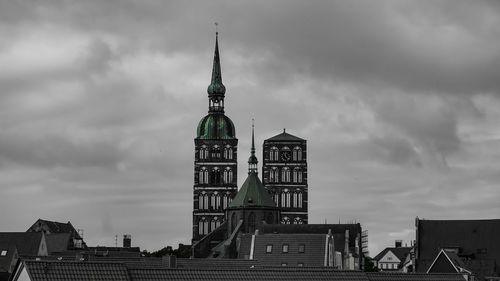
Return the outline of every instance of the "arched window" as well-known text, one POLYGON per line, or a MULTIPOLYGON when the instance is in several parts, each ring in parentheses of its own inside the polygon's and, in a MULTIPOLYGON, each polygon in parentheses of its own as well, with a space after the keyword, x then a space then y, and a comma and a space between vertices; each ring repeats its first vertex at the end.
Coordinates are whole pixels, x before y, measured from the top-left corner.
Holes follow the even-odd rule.
POLYGON ((292 160, 295 161, 301 161, 302 159, 302 152, 301 148, 297 146, 297 147, 294 148, 292 152, 292 160))
POLYGON ((255 232, 256 221, 255 220, 255 214, 252 212, 251 212, 248 217, 248 232, 252 233, 255 232))
POLYGON ((275 167, 273 167, 270 169, 269 180, 271 183, 275 183, 278 182, 279 179, 278 174, 278 169, 275 167))
POLYGON ((218 192, 214 192, 211 196, 211 209, 219 209, 220 207, 221 202, 220 195, 218 192))
POLYGON ((278 157, 279 151, 277 147, 273 146, 272 148, 271 146, 269 153, 269 157, 270 161, 277 161, 278 159, 278 157))
POLYGON ((280 197, 279 193, 275 192, 277 193, 273 193, 272 197, 276 204, 276 206, 279 206, 279 197, 280 197))
POLYGON ((199 235, 205 235, 209 233, 209 223, 204 216, 199 221, 198 225, 199 229, 199 235))
POLYGON ((294 217, 294 221, 293 224, 303 224, 303 222, 301 218, 300 217, 296 217, 295 219, 294 217))
POLYGON ((221 178, 220 171, 218 167, 214 167, 211 172, 211 183, 216 185, 221 183, 221 178))
POLYGON ((283 167, 282 170, 282 182, 290 182, 290 168, 286 167, 283 167))
POLYGON ((290 224, 290 218, 285 216, 285 217, 282 218, 281 224, 290 224))
POLYGON ((228 159, 229 160, 233 159, 233 150, 231 146, 227 145, 226 145, 224 149, 224 159, 228 159))
POLYGON ((199 209, 204 210, 204 209, 208 209, 208 194, 204 191, 198 195, 198 205, 199 209))
POLYGON ((226 184, 232 183, 233 181, 233 171, 228 167, 227 166, 223 173, 223 182, 226 184))
POLYGON ((302 208, 303 206, 303 195, 301 191, 299 191, 301 190, 297 191, 297 199, 298 203, 297 206, 298 208, 302 208))
POLYGON ((200 147, 199 154, 199 159, 203 160, 208 158, 208 150, 207 146, 203 145, 200 147))
POLYGON ((291 195, 289 190, 288 189, 284 189, 281 195, 281 206, 284 207, 290 207, 290 200, 291 195))
POLYGON ((208 182, 208 169, 207 171, 206 167, 202 167, 199 172, 199 184, 207 184, 208 182))
POLYGON ((221 222, 218 217, 214 217, 213 219, 212 217, 210 228, 211 226, 211 231, 212 231, 219 227, 221 223, 221 222))
POLYGON ((296 183, 302 183, 302 173, 301 168, 297 167, 295 169, 294 167, 293 174, 293 182, 296 183))
POLYGON ((211 155, 212 159, 220 159, 221 155, 221 150, 219 146, 218 145, 214 145, 212 148, 212 153, 211 155))
POLYGON ((297 208, 298 206, 298 196, 297 192, 294 192, 292 196, 292 206, 293 208, 297 208))
POLYGON ((228 199, 229 195, 228 194, 224 194, 222 200, 223 209, 226 209, 228 206, 228 199))

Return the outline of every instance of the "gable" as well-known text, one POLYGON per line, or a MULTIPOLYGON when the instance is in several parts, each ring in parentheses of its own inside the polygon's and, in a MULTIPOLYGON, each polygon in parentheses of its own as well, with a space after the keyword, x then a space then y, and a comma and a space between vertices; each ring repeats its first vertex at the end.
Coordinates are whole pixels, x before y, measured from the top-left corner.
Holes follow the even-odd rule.
POLYGON ((429 269, 426 271, 429 273, 454 273, 458 272, 457 270, 450 260, 443 251, 441 251, 436 259, 429 269))
POLYGON ((388 250, 384 256, 379 260, 379 263, 400 263, 401 261, 390 249, 389 252, 388 250))

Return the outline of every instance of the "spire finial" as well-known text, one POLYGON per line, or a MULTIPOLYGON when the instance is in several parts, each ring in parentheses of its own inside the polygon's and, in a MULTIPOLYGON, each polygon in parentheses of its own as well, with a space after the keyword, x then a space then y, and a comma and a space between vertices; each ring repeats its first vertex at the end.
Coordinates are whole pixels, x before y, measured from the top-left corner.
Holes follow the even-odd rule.
POLYGON ((220 61, 218 42, 218 23, 215 23, 216 31, 216 36, 214 56, 212 72, 211 82, 207 90, 209 98, 209 113, 224 113, 224 103, 225 87, 222 82, 221 68, 220 61))
POLYGON ((254 118, 252 118, 252 137, 251 154, 248 161, 249 167, 249 174, 253 172, 253 173, 257 174, 257 167, 258 161, 256 156, 255 155, 255 150, 254 131, 254 118))
POLYGON ((218 35, 218 22, 213 23, 215 24, 216 36, 218 35))

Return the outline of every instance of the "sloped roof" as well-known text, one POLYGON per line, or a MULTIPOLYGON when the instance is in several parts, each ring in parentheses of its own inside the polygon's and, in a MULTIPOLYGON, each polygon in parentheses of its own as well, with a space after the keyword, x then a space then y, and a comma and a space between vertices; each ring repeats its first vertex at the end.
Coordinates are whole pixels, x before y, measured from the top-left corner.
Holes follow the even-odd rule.
POLYGON ((427 273, 413 273, 391 272, 368 272, 366 273, 368 280, 373 281, 464 281, 463 275, 459 274, 433 273, 425 274, 427 273))
POLYGON ((304 141, 304 139, 298 137, 287 133, 284 130, 283 132, 270 138, 265 140, 266 141, 304 141))
POLYGON ((123 281, 130 280, 125 264, 105 262, 107 263, 81 262, 48 261, 41 261, 27 260, 24 262, 25 268, 29 274, 31 281, 44 281, 48 280, 57 281, 59 280, 64 281, 68 280, 77 281, 86 281, 90 280, 97 281, 101 280, 104 281, 123 281))
POLYGON ((49 233, 72 233, 77 234, 76 230, 69 221, 67 223, 63 223, 59 222, 40 219, 38 219, 28 230, 28 232, 34 232, 38 231, 35 229, 42 227, 42 226, 46 229, 47 229, 49 233))
POLYGON ((500 243, 498 243, 498 233, 500 233, 500 219, 493 219, 489 220, 417 220, 417 243, 418 265, 417 270, 425 273, 441 249, 446 248, 459 248, 458 256, 465 255, 473 256, 475 261, 483 261, 494 260, 496 264, 500 264, 500 243))
POLYGON ((43 233, 25 232, 0 232, 0 244, 7 245, 15 245, 18 251, 19 255, 24 256, 36 256, 40 248, 40 244, 42 240, 43 233))
POLYGON ((296 268, 278 267, 280 268, 252 269, 223 270, 215 268, 206 270, 194 269, 129 269, 131 280, 143 281, 160 280, 194 280, 198 281, 205 280, 223 280, 246 281, 262 280, 263 281, 285 280, 292 281, 322 280, 337 281, 369 281, 365 273, 354 271, 335 271, 329 268, 296 268))
POLYGON ((10 272, 10 267, 15 257, 14 256, 17 251, 17 249, 15 245, 0 243, 0 252, 3 251, 7 251, 6 255, 4 256, 0 256, 0 272, 10 272))
POLYGON ((276 207, 276 205, 258 177, 256 173, 250 172, 247 178, 238 192, 234 198, 229 205, 229 207, 239 208, 244 207, 276 207))
POLYGON ((403 263, 406 257, 410 252, 412 248, 413 247, 387 247, 374 257, 373 259, 378 261, 383 258, 386 254, 386 253, 390 251, 403 263))
MULTIPOLYGON (((264 266, 279 266, 283 263, 286 263, 290 266, 298 266, 299 263, 306 267, 319 266, 323 266, 325 257, 325 241, 327 234, 312 234, 303 233, 299 234, 264 234, 255 236, 254 245, 254 258, 260 261, 264 266), (288 253, 282 253, 282 248, 283 244, 288 244, 288 253), (266 245, 273 245, 272 253, 266 253, 266 245), (299 253, 299 245, 304 245, 304 253, 299 253)), ((343 244, 341 245, 335 245, 336 249, 339 248, 343 249, 343 244)))

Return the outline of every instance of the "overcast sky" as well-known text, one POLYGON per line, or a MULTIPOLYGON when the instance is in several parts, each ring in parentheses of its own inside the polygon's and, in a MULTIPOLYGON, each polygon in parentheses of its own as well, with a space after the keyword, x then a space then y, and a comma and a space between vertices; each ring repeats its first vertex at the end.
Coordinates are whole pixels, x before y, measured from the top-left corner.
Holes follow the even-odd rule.
POLYGON ((250 141, 251 118, 255 118, 258 157, 262 160, 262 141, 284 130, 307 140, 309 173, 309 219, 311 223, 359 222, 368 230, 371 255, 392 244, 395 239, 414 240, 414 217, 430 219, 473 219, 500 218, 500 2, 496 1, 139 1, 58 1, 0 0, 0 231, 24 231, 39 218, 72 223, 83 230, 88 245, 114 245, 114 235, 132 234, 132 244, 151 251, 191 240, 194 141, 197 123, 208 111, 207 87, 210 82, 214 45, 214 22, 218 22, 223 81, 226 87, 226 114, 234 121, 239 142, 239 186, 246 175, 250 141))

